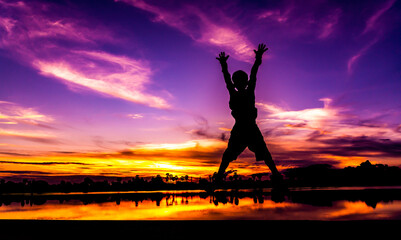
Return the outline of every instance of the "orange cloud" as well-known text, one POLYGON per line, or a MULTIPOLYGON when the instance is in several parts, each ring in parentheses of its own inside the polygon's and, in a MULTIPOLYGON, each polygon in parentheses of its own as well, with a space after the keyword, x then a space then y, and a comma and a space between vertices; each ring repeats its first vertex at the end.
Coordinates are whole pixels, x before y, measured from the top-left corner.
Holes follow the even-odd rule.
MULTIPOLYGON (((18 172, 32 175, 49 176, 65 176, 69 175, 133 177, 137 175, 144 177, 154 176, 158 174, 163 176, 168 173, 180 176, 187 175, 194 177, 207 177, 217 171, 219 166, 222 154, 226 146, 225 142, 213 139, 202 139, 172 144, 145 144, 121 151, 99 152, 68 152, 64 153, 60 152, 27 152, 23 155, 4 152, 0 154, 0 172, 2 176, 14 176, 18 172)), ((238 170, 238 174, 249 175, 258 172, 269 172, 268 168, 265 166, 256 165, 253 157, 247 157, 246 153, 242 158, 232 163, 229 168, 238 170)))

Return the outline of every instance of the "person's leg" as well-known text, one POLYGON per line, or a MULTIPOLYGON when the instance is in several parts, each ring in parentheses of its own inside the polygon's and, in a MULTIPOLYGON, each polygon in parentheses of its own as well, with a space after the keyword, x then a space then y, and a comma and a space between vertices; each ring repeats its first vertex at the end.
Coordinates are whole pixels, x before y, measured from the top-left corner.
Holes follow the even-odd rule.
POLYGON ((267 145, 265 151, 264 149, 265 155, 264 153, 265 157, 263 159, 266 165, 268 166, 274 176, 275 175, 280 174, 277 169, 275 164, 270 153, 267 148, 267 145))
POLYGON ((268 166, 271 171, 272 174, 270 178, 271 179, 273 188, 278 189, 282 189, 280 190, 286 189, 286 187, 283 180, 283 177, 280 172, 279 172, 267 147, 263 137, 258 127, 256 127, 253 132, 253 138, 252 136, 253 141, 251 143, 248 147, 250 150, 254 152, 256 156, 256 160, 259 161, 263 160, 267 166, 268 166))
POLYGON ((219 181, 220 180, 224 178, 225 169, 226 170, 230 162, 236 160, 238 156, 241 152, 245 150, 247 144, 242 141, 243 139, 240 134, 236 134, 236 133, 232 131, 231 134, 228 144, 227 148, 223 154, 221 163, 216 177, 219 181))
POLYGON ((229 165, 230 162, 234 160, 235 159, 231 159, 230 154, 231 156, 230 151, 228 147, 227 149, 224 153, 222 159, 217 175, 220 179, 221 178, 224 176, 225 171, 229 165))
POLYGON ((249 149, 255 153, 256 158, 257 162, 263 160, 267 166, 268 166, 271 171, 273 175, 281 175, 278 171, 276 166, 270 153, 265 142, 262 134, 257 126, 256 125, 252 132, 252 136, 250 137, 252 140, 248 147, 249 149))
POLYGON ((264 160, 265 164, 269 167, 272 173, 272 174, 270 177, 270 179, 272 183, 273 188, 278 189, 286 189, 285 184, 284 186, 283 178, 282 174, 278 171, 274 162, 271 156, 270 151, 269 153, 266 146, 267 153, 269 154, 264 154, 268 157, 265 157, 264 160))

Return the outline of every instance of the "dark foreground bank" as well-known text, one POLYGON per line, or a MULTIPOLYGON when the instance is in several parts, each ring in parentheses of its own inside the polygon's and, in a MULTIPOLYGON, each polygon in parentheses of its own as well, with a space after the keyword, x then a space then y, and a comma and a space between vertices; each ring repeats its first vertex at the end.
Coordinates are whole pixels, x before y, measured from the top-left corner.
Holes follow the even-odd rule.
POLYGON ((0 220, 1 232, 2 239, 277 239, 300 239, 300 237, 308 237, 308 239, 334 239, 338 238, 357 239, 364 237, 383 239, 388 236, 395 237, 401 224, 401 221, 235 221, 123 221, 75 221, 27 220, 0 220))

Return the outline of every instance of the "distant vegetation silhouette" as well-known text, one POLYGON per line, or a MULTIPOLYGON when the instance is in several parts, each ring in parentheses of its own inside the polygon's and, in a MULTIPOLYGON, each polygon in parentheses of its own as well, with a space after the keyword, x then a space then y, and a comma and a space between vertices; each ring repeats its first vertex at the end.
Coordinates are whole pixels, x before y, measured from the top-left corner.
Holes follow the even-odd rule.
POLYGON ((394 166, 390 166, 382 164, 371 164, 369 160, 368 160, 355 167, 346 167, 343 169, 337 169, 327 164, 319 164, 301 168, 295 168, 286 170, 285 174, 287 183, 291 186, 302 187, 311 187, 334 186, 390 186, 401 185, 401 168, 394 166))
MULTIPOLYGON (((351 201, 363 201, 374 209, 378 202, 388 202, 394 200, 401 200, 401 189, 364 189, 363 191, 342 189, 334 191, 320 188, 313 191, 290 191, 289 193, 275 192, 271 180, 264 179, 268 174, 264 173, 256 174, 247 177, 234 174, 223 179, 220 191, 202 191, 209 188, 213 183, 213 177, 196 179, 186 176, 179 177, 167 173, 165 177, 157 176, 147 180, 138 176, 127 181, 117 178, 113 181, 94 181, 88 177, 79 183, 62 181, 58 184, 50 184, 42 180, 38 181, 25 179, 19 182, 0 180, 0 206, 18 203, 22 206, 29 205, 43 205, 49 200, 55 200, 63 203, 72 200, 78 200, 85 204, 108 202, 115 202, 118 206, 121 201, 132 201, 137 206, 144 201, 152 201, 159 207, 164 200, 166 205, 176 204, 179 195, 183 205, 187 204, 190 197, 197 196, 204 199, 210 196, 210 202, 215 205, 228 203, 237 205, 242 198, 253 198, 255 203, 263 203, 267 197, 275 202, 284 202, 286 196, 292 202, 320 206, 331 206, 334 201, 346 200, 351 201), (184 190, 175 192, 163 192, 163 190, 184 190), (272 191, 263 191, 263 188, 272 188, 272 191), (185 192, 185 190, 200 190, 193 192, 185 192), (241 189, 251 189, 244 191, 238 191, 241 189)), ((286 185, 293 187, 319 187, 364 186, 401 186, 401 168, 380 164, 371 164, 368 160, 355 167, 347 167, 343 169, 338 169, 326 164, 319 164, 306 167, 294 168, 284 171, 286 185)))
MULTIPOLYGON (((94 181, 87 176, 81 183, 74 183, 62 180, 59 184, 51 184, 42 180, 34 180, 24 179, 20 182, 0 180, 0 196, 9 193, 45 193, 58 192, 62 193, 81 192, 86 193, 90 192, 129 191, 179 190, 200 190, 207 189, 213 181, 213 175, 208 178, 200 178, 195 180, 187 175, 179 177, 167 173, 165 177, 158 175, 148 180, 138 176, 126 181, 116 177, 115 181, 94 181)), ((379 164, 371 164, 368 160, 355 167, 347 167, 343 169, 337 169, 327 164, 320 164, 312 165, 307 167, 293 168, 283 171, 285 178, 286 185, 290 187, 313 187, 336 186, 393 186, 397 185, 401 186, 401 169, 398 167, 379 164)), ((243 189, 266 188, 272 187, 272 182, 265 177, 269 173, 260 173, 249 176, 239 176, 234 170, 232 175, 225 177, 220 185, 221 189, 243 189)))

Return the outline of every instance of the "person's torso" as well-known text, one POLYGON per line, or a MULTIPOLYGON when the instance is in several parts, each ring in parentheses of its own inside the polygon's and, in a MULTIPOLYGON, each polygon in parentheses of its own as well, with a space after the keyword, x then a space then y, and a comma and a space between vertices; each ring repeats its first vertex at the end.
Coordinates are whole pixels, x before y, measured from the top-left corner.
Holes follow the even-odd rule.
POLYGON ((235 91, 230 94, 229 108, 230 106, 232 116, 234 117, 237 122, 245 122, 254 121, 257 117, 257 110, 255 106, 255 96, 254 91, 248 91, 248 89, 242 92, 236 91, 235 91))

